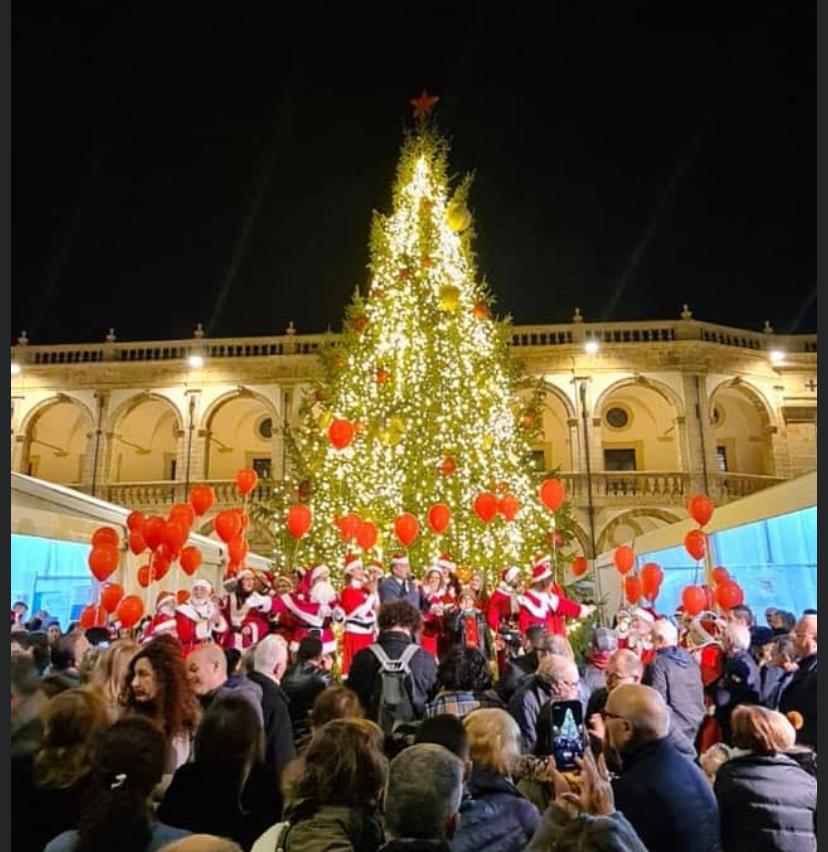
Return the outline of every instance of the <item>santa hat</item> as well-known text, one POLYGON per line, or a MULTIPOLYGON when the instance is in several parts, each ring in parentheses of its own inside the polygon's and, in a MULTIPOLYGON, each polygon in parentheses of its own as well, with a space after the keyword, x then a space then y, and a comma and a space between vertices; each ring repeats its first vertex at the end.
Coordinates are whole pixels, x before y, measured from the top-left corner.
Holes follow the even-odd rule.
POLYGON ((171 603, 174 607, 177 602, 176 596, 172 593, 168 591, 160 591, 157 596, 155 607, 156 611, 160 610, 165 603, 171 603))
POLYGON ((553 577, 553 573, 551 565, 551 558, 545 554, 538 554, 535 559, 535 563, 532 569, 532 583, 537 583, 553 577))
POLYGON ((510 583, 514 582, 515 580, 519 578, 521 571, 517 566, 509 566, 503 570, 501 577, 503 582, 510 583))
POLYGON ((248 577, 253 579, 255 576, 254 572, 248 568, 242 568, 235 576, 236 581, 240 581, 248 577))
POLYGON ((361 558, 358 554, 348 554, 345 559, 345 575, 351 575, 357 573, 363 569, 361 558))
POLYGON ((451 574, 455 573, 458 565, 454 562, 449 554, 443 552, 436 562, 436 567, 451 574))
POLYGON ((632 611, 631 615, 640 619, 649 624, 654 624, 656 620, 656 613, 652 608, 636 607, 632 611))
POLYGON ((441 569, 435 565, 428 568, 425 574, 426 581, 432 574, 436 574, 442 579, 443 574, 441 569))
POLYGON ((309 585, 311 587, 324 575, 330 576, 330 569, 325 564, 320 564, 312 567, 309 573, 310 581, 309 585))
POLYGON ((366 571, 370 574, 374 574, 380 576, 384 575, 384 568, 381 562, 376 561, 369 562, 366 566, 366 571))
POLYGON ((212 591, 213 587, 211 583, 207 580, 203 578, 199 578, 193 582, 191 589, 194 590, 200 587, 206 588, 208 591, 212 591))
POLYGON ((408 558, 405 554, 399 553, 395 553, 392 557, 390 563, 392 567, 397 567, 401 566, 410 567, 410 563, 408 558))

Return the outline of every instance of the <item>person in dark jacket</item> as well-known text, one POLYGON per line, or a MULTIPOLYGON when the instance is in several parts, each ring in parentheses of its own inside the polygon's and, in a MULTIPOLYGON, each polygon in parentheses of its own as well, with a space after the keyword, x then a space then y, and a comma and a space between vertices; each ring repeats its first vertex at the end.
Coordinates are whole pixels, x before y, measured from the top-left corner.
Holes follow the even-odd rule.
POLYGON ((314 636, 308 636, 300 642, 293 666, 287 670, 281 682, 281 686, 288 700, 288 707, 295 747, 298 751, 306 746, 310 736, 308 717, 317 697, 333 684, 333 678, 327 668, 327 661, 322 640, 314 636))
POLYGON ((547 636, 546 626, 542 625, 532 625, 525 631, 524 644, 525 653, 521 656, 515 658, 513 662, 516 667, 525 675, 534 674, 538 668, 539 658, 539 652, 542 648, 543 639, 547 636))
POLYGON ((781 695, 779 703, 779 711, 786 714, 793 711, 802 716, 802 724, 797 731, 797 742, 817 749, 817 614, 803 616, 797 623, 793 635, 795 649, 800 655, 798 669, 781 695))
POLYGON ((242 675, 228 675, 226 655, 221 647, 216 644, 207 644, 196 647, 186 659, 188 678, 203 710, 207 711, 213 701, 231 694, 239 695, 250 703, 257 715, 260 725, 263 725, 262 702, 262 692, 260 687, 242 675))
POLYGON ((756 852, 767 848, 784 852, 814 852, 817 848, 816 833, 817 781, 784 752, 793 747, 795 736, 794 728, 782 714, 758 706, 746 705, 735 709, 732 718, 733 744, 748 752, 731 758, 718 769, 714 789, 721 817, 722 846, 725 852, 756 852))
POLYGON ((750 642, 750 631, 745 625, 733 623, 726 628, 722 637, 722 645, 727 657, 723 674, 715 692, 716 717, 721 727, 724 741, 730 744, 730 717, 735 707, 741 704, 758 704, 760 700, 760 672, 757 664, 749 652, 750 642))
POLYGON ((464 721, 472 766, 460 812, 460 824, 451 845, 454 852, 520 852, 531 839, 540 820, 539 810, 519 792, 511 778, 521 754, 521 734, 516 722, 502 709, 481 709, 469 715, 464 721))
MULTIPOLYGON (((396 600, 382 605, 378 614, 379 636, 377 642, 391 660, 399 659, 407 646, 414 642, 414 637, 422 628, 422 618, 419 610, 405 600, 396 600)), ((370 648, 364 648, 355 655, 349 674, 348 686, 360 699, 369 718, 377 714, 376 700, 379 685, 380 663, 370 648)), ((432 655, 421 649, 410 659, 411 676, 409 685, 411 702, 418 718, 422 717, 427 702, 434 692, 437 684, 437 665, 432 655)))
POLYGON ((695 742, 701 723, 705 716, 704 689, 699 665, 685 650, 677 646, 678 630, 668 619, 659 619, 654 623, 651 634, 655 655, 646 669, 642 683, 651 686, 660 693, 671 712, 672 727, 676 729, 691 743, 695 742))
POLYGON ((793 638, 787 635, 775 637, 772 651, 770 664, 763 667, 760 673, 761 692, 760 696, 762 704, 769 709, 777 710, 782 693, 790 682, 798 667, 798 655, 795 650, 793 638))
POLYGON ((378 595, 381 604, 399 600, 405 600, 419 610, 420 606, 420 590, 418 582, 411 578, 411 570, 408 558, 402 554, 395 554, 391 560, 391 574, 378 582, 378 595))
POLYGON ((264 764, 278 774, 286 764, 295 757, 295 751, 291 721, 289 711, 289 699, 280 686, 280 681, 286 670, 288 661, 288 647, 283 637, 271 633, 254 646, 248 660, 249 669, 247 675, 250 681, 259 686, 262 691, 262 707, 265 741, 264 764))
POLYGON ((670 724, 670 711, 660 694, 650 687, 642 685, 622 685, 610 693, 604 713, 607 741, 621 759, 621 775, 612 783, 616 807, 629 821, 647 849, 674 852, 716 852, 720 851, 718 807, 711 786, 699 767, 678 753, 666 739, 670 724))

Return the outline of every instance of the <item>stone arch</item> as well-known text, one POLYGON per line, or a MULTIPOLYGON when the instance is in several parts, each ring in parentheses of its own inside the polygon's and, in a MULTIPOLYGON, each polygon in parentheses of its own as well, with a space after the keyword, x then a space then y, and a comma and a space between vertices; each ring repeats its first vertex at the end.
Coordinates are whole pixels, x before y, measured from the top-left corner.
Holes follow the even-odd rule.
POLYGON ((712 391, 709 398, 709 414, 718 467, 721 472, 738 473, 753 475, 774 475, 776 468, 774 454, 773 437, 777 428, 777 420, 772 407, 762 392, 756 387, 740 378, 723 380, 712 391))
POLYGON ((560 469, 566 471, 578 470, 577 445, 573 432, 576 422, 573 404, 562 390, 551 383, 542 380, 539 385, 526 386, 520 389, 519 393, 521 397, 531 392, 534 388, 539 386, 544 396, 541 405, 541 432, 538 439, 533 446, 537 468, 549 471, 560 469))
POLYGON ((621 542, 614 541, 614 534, 620 527, 629 527, 633 532, 635 537, 641 536, 652 529, 660 526, 673 524, 685 519, 681 512, 655 507, 639 507, 634 509, 624 510, 617 514, 606 523, 597 538, 596 548, 598 553, 603 553, 621 542), (656 521, 661 523, 652 523, 656 521))
POLYGON ((608 398, 618 390, 631 385, 649 388, 659 394, 674 410, 677 417, 684 417, 686 413, 683 400, 675 390, 659 380, 641 376, 630 375, 614 382, 602 391, 594 403, 593 410, 598 417, 605 406, 608 398))

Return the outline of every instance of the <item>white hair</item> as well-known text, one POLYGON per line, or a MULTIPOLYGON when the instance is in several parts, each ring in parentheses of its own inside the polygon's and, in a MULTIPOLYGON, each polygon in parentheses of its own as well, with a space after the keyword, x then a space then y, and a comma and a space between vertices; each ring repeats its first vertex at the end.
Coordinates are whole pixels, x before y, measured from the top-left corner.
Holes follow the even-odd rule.
POLYGON ((262 639, 253 649, 252 660, 253 670, 272 677, 277 666, 283 662, 287 663, 288 649, 286 641, 281 635, 271 634, 262 639))
POLYGON ((652 627, 652 634, 653 638, 661 638, 667 646, 675 646, 678 642, 678 631, 675 625, 667 619, 658 619, 652 627))
POLYGON ((741 623, 732 623, 725 629, 724 634, 727 643, 732 650, 749 650, 751 642, 750 628, 741 623))

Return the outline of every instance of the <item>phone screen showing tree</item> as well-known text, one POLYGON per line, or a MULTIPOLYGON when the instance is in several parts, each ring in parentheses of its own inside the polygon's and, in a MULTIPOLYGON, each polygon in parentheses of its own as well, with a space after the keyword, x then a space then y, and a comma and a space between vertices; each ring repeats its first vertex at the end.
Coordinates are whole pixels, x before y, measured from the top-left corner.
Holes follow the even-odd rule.
POLYGON ((553 703, 551 707, 552 715, 552 753, 557 769, 561 771, 576 769, 577 765, 575 761, 576 757, 580 757, 584 754, 585 734, 583 719, 583 709, 580 701, 564 701, 553 703))

